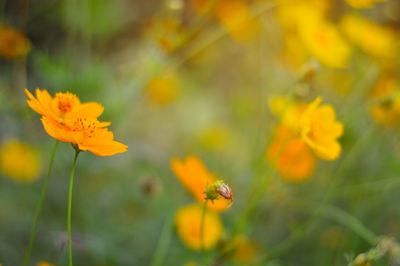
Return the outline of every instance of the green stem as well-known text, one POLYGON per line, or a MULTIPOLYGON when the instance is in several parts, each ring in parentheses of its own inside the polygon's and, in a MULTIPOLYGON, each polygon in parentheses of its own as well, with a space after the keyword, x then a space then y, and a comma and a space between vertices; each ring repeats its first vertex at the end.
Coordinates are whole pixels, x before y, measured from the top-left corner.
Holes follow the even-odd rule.
POLYGON ((202 213, 201 218, 200 237, 201 245, 201 250, 203 254, 204 255, 205 255, 204 240, 204 234, 205 220, 205 216, 207 208, 207 204, 208 200, 205 200, 204 204, 203 205, 202 213))
POLYGON ((154 254, 154 256, 150 265, 153 266, 157 266, 162 265, 165 255, 167 252, 168 246, 171 239, 171 235, 173 227, 173 218, 171 217, 167 217, 166 221, 162 230, 160 238, 158 242, 157 248, 154 254))
POLYGON ((72 257, 71 238, 71 214, 72 200, 72 196, 73 180, 75 169, 78 157, 80 151, 78 150, 76 150, 75 156, 71 172, 70 177, 69 191, 68 198, 68 215, 67 219, 68 233, 68 241, 69 261, 69 266, 72 266, 72 257))
POLYGON ((49 178, 53 163, 57 148, 58 148, 59 140, 56 140, 50 160, 50 161, 47 173, 42 189, 40 198, 39 203, 36 210, 35 219, 32 227, 30 239, 27 251, 26 252, 23 264, 23 266, 27 266, 31 253, 32 250, 35 237, 37 226, 38 221, 42 206, 45 195, 46 194, 47 186, 49 178))

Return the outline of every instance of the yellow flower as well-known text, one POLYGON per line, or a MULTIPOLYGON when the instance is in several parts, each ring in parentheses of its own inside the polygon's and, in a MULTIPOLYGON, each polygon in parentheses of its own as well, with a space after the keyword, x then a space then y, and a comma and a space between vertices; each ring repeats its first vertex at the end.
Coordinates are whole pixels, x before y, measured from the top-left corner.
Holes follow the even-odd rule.
POLYGON ((344 40, 336 26, 324 19, 316 19, 312 20, 307 20, 301 21, 298 25, 298 30, 299 34, 310 54, 320 61, 324 66, 335 68, 343 68, 347 67, 351 52, 351 48, 345 40, 344 40))
POLYGON ((114 140, 113 133, 104 127, 110 124, 106 122, 100 122, 96 119, 92 119, 84 117, 78 117, 72 122, 70 127, 62 125, 47 117, 42 117, 42 123, 46 132, 52 137, 59 140, 72 143, 81 151, 89 151, 99 156, 111 156, 116 154, 125 152, 127 150, 127 146, 114 140))
MULTIPOLYGON (((202 208, 200 205, 196 204, 180 208, 177 212, 175 216, 175 222, 177 229, 178 235, 184 244, 189 248, 196 250, 201 250, 201 224, 202 208)), ((206 211, 204 219, 204 233, 203 238, 204 242, 204 249, 208 250, 214 247, 220 239, 222 235, 223 231, 223 226, 218 214, 211 211, 206 211)))
POLYGON ((162 76, 151 79, 146 87, 146 94, 151 102, 160 105, 165 105, 170 103, 174 101, 178 96, 179 92, 178 81, 176 76, 162 76))
MULTIPOLYGON (((171 167, 175 174, 183 185, 189 190, 197 201, 201 203, 205 202, 205 192, 208 186, 212 185, 217 179, 214 174, 209 172, 206 167, 200 159, 195 156, 188 156, 183 162, 176 158, 171 159, 171 167)), ((210 201, 207 202, 207 207, 212 210, 217 211, 224 211, 228 209, 231 203, 230 201, 221 198, 212 202, 210 201)))
POLYGON ((343 17, 341 21, 341 26, 348 39, 358 46, 366 53, 374 57, 386 59, 390 59, 395 57, 397 53, 398 47, 397 49, 398 44, 396 35, 394 31, 389 28, 381 26, 373 22, 354 14, 348 14, 343 17))
POLYGON ((266 153, 266 157, 269 162, 275 165, 277 171, 283 179, 290 181, 297 182, 304 181, 311 177, 316 167, 316 159, 314 154, 305 142, 300 138, 296 132, 287 127, 283 124, 280 124, 275 130, 273 139, 268 148, 266 153))
POLYGON ((371 7, 374 3, 381 2, 385 2, 388 0, 346 0, 347 3, 351 6, 355 8, 367 8, 371 7))
POLYGON ((234 249, 233 256, 232 254, 232 259, 236 262, 243 264, 248 264, 252 262, 254 258, 256 250, 256 248, 254 244, 245 236, 240 235, 235 237, 232 241, 232 245, 234 249))
POLYGON ((11 60, 20 58, 26 56, 30 50, 31 46, 30 43, 23 33, 14 29, 14 28, 4 25, 0 25, 0 54, 4 57, 11 60))
POLYGON ((56 265, 46 262, 40 262, 36 265, 39 266, 54 266, 56 265))
POLYGON ((319 96, 315 101, 309 104, 307 108, 300 117, 300 131, 301 137, 320 158, 327 160, 335 160, 341 154, 341 145, 337 140, 343 133, 343 126, 340 122, 336 121, 336 116, 335 111, 332 106, 327 104, 321 105, 322 100, 319 96))
POLYGON ((104 109, 99 103, 93 102, 85 103, 81 103, 78 97, 73 94, 68 92, 64 93, 57 93, 54 98, 45 90, 36 89, 36 99, 26 88, 25 91, 29 99, 27 102, 30 107, 35 111, 43 116, 47 117, 63 125, 68 125, 80 115, 85 114, 85 117, 92 118, 98 118, 102 113, 104 109))
POLYGON ((5 175, 10 177, 18 181, 26 182, 30 182, 35 180, 39 177, 40 167, 39 159, 37 154, 30 145, 14 140, 9 140, 4 142, 0 150, 0 169, 5 175))
POLYGON ((269 106, 272 113, 280 117, 281 123, 286 127, 294 131, 299 131, 299 118, 306 108, 308 106, 303 102, 298 102, 292 101, 282 96, 274 96, 269 99, 269 106))

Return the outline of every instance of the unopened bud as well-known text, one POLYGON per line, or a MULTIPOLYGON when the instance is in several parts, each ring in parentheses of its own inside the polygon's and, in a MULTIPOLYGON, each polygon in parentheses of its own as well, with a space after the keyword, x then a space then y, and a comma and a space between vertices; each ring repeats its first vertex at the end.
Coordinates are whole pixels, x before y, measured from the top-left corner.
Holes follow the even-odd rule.
POLYGON ((203 193, 206 194, 205 199, 208 200, 212 200, 210 201, 216 200, 222 197, 223 198, 229 200, 233 203, 233 196, 232 191, 228 185, 226 184, 221 180, 216 180, 212 185, 207 187, 205 192, 203 193))

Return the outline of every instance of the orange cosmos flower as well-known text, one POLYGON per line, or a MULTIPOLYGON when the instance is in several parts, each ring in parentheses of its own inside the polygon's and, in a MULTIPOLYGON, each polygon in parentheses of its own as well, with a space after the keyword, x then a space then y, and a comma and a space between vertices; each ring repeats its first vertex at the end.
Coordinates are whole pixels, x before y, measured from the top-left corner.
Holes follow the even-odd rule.
POLYGON ((278 171, 282 178, 289 181, 298 182, 304 181, 310 178, 314 171, 316 166, 316 158, 312 151, 304 141, 299 137, 295 131, 293 131, 281 123, 275 130, 274 137, 267 150, 266 157, 269 162, 275 165, 277 171, 278 171))
POLYGON ((27 38, 26 38, 22 32, 18 31, 11 27, 3 25, 0 25, 0 54, 4 57, 10 60, 25 57, 28 53, 30 49, 31 45, 27 38))
POLYGON ((45 90, 36 89, 36 98, 26 89, 24 90, 29 98, 27 101, 28 105, 35 111, 40 114, 46 117, 50 118, 59 123, 63 125, 69 125, 68 121, 72 121, 82 114, 86 117, 95 119, 101 115, 104 109, 102 105, 98 103, 93 102, 85 103, 81 103, 78 97, 70 92, 62 93, 58 93, 53 97, 45 90))
POLYGON ((320 158, 327 160, 335 160, 340 155, 341 149, 340 143, 336 140, 343 134, 343 126, 340 122, 336 121, 335 111, 331 105, 319 105, 322 101, 321 97, 318 97, 315 101, 309 104, 307 108, 300 117, 300 133, 301 137, 320 158))
POLYGON ((78 117, 71 122, 70 126, 66 126, 58 123, 49 117, 43 116, 41 120, 46 131, 52 137, 65 142, 70 142, 76 146, 79 150, 83 151, 87 150, 99 156, 110 156, 115 154, 124 152, 127 150, 127 146, 114 140, 113 133, 106 128, 104 128, 110 124, 109 122, 99 122, 98 120, 85 117, 78 117))
MULTIPOLYGON (((174 172, 182 184, 191 192, 195 199, 201 203, 205 203, 205 194, 206 188, 214 183, 217 179, 213 174, 208 171, 206 167, 200 159, 195 156, 189 156, 182 162, 177 158, 173 158, 171 162, 171 167, 174 172)), ((212 202, 210 201, 207 202, 207 207, 215 211, 223 211, 230 207, 231 202, 227 200, 221 198, 212 202)))

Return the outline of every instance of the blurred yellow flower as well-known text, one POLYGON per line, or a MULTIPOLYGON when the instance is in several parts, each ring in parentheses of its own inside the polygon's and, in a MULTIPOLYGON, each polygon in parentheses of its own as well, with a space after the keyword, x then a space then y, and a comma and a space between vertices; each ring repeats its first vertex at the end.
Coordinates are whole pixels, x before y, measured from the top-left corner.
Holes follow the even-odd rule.
POLYGON ((186 37, 186 31, 180 21, 172 17, 162 18, 161 19, 157 16, 146 23, 143 28, 143 34, 156 42, 156 43, 164 52, 169 53, 173 52, 175 49, 181 45, 186 37))
POLYGON ((295 182, 305 181, 311 177, 316 167, 316 158, 312 151, 304 141, 300 138, 296 132, 290 129, 283 124, 277 126, 274 132, 274 136, 267 150, 266 155, 267 160, 272 164, 275 164, 276 169, 283 179, 295 182))
MULTIPOLYGON (((201 224, 202 208, 199 204, 194 204, 189 206, 183 207, 178 210, 175 216, 175 222, 177 229, 178 235, 184 244, 189 248, 196 250, 201 250, 201 224)), ((204 249, 208 250, 214 247, 220 239, 224 231, 222 223, 218 215, 211 211, 206 211, 204 218, 204 234, 203 238, 204 242, 204 249)))
POLYGON ((4 25, 0 25, 0 54, 4 57, 11 60, 19 58, 24 57, 29 53, 31 47, 30 43, 23 33, 11 27, 4 25))
POLYGON ((7 176, 12 178, 18 181, 27 182, 33 181, 37 179, 40 171, 40 165, 38 155, 30 145, 25 143, 22 143, 16 140, 8 140, 3 143, 0 152, 0 168, 1 172, 7 176))
POLYGON ((244 42, 249 41, 259 30, 259 26, 257 20, 251 17, 249 9, 245 1, 239 0, 220 0, 215 8, 215 15, 218 20, 228 31, 233 38, 239 41, 244 42))
POLYGON ((39 266, 54 266, 56 265, 46 262, 40 262, 36 265, 39 266))
POLYGON ((309 59, 309 53, 307 49, 302 41, 296 32, 288 32, 283 35, 283 42, 282 59, 292 67, 295 69, 297 69, 304 65, 309 59))
POLYGON ((358 46, 366 53, 374 57, 386 59, 390 59, 395 57, 397 53, 398 49, 398 44, 396 35, 394 31, 387 27, 381 26, 373 22, 359 16, 355 14, 348 14, 343 17, 341 21, 341 26, 348 39, 358 46))
POLYGON ((299 119, 301 115, 307 107, 306 103, 302 102, 296 102, 291 100, 286 97, 282 96, 272 96, 269 100, 269 107, 272 113, 280 118, 280 122, 286 127, 294 131, 299 131, 299 119))
POLYGON ((315 101, 309 104, 307 108, 300 117, 300 133, 302 138, 320 158, 327 160, 333 160, 337 159, 341 152, 341 145, 337 140, 343 133, 343 126, 340 122, 336 121, 336 113, 332 106, 327 104, 320 105, 322 98, 318 97, 315 101))
POLYGON ((381 2, 385 2, 388 0, 346 0, 347 3, 351 6, 355 8, 367 8, 371 7, 374 3, 381 2))
POLYGON ((331 1, 327 0, 278 0, 279 5, 276 8, 277 14, 277 18, 279 22, 285 31, 290 32, 296 31, 299 23, 301 22, 306 23, 311 23, 314 21, 320 20, 324 17, 327 10, 329 10, 331 1))
POLYGON ((148 98, 152 103, 160 105, 164 105, 168 104, 172 102, 177 98, 179 94, 179 89, 177 76, 171 75, 169 76, 162 76, 154 78, 146 85, 146 94, 148 98))
POLYGON ((36 112, 43 116, 47 117, 63 125, 69 125, 75 120, 77 116, 84 114, 85 117, 91 118, 95 118, 99 117, 102 113, 104 109, 102 105, 98 103, 94 102, 85 103, 81 103, 78 97, 70 92, 62 93, 56 93, 54 98, 45 90, 36 89, 36 99, 26 88, 25 91, 29 99, 27 102, 30 107, 36 112))
MULTIPOLYGON (((176 158, 171 159, 171 167, 173 171, 180 181, 191 193, 198 202, 203 203, 205 202, 205 194, 206 188, 214 183, 217 179, 214 174, 209 172, 206 167, 200 159, 195 156, 188 156, 183 162, 176 158)), ((212 210, 217 211, 224 211, 228 209, 231 203, 231 202, 222 198, 212 202, 210 201, 207 202, 207 207, 212 210)))
POLYGON ((245 236, 241 235, 235 237, 232 241, 232 245, 234 249, 233 253, 232 258, 235 262, 243 264, 248 264, 252 262, 255 256, 256 248, 254 244, 245 236))
POLYGON ((332 23, 324 19, 316 19, 312 20, 308 19, 309 20, 302 20, 298 25, 298 30, 299 34, 310 54, 320 61, 324 66, 335 68, 343 68, 347 67, 351 52, 351 48, 346 41, 341 35, 337 27, 332 23))
POLYGON ((231 137, 231 132, 226 128, 222 126, 215 126, 208 128, 200 134, 200 143, 207 149, 220 151, 227 147, 230 141, 231 137))

